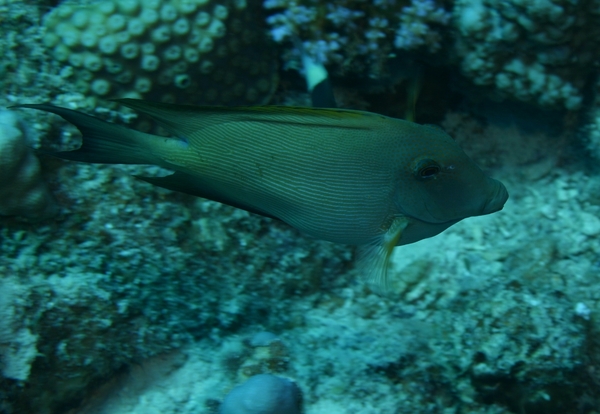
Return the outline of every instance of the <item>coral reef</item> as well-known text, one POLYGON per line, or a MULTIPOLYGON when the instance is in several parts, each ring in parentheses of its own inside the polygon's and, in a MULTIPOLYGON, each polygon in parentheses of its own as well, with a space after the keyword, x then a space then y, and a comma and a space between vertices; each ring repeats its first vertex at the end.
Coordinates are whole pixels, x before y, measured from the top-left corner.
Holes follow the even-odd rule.
POLYGON ((286 305, 285 296, 303 297, 330 284, 351 259, 347 248, 322 242, 306 242, 292 229, 229 207, 152 187, 133 178, 129 174, 157 174, 156 168, 90 165, 70 163, 62 165, 56 180, 62 184, 57 192, 63 214, 60 222, 22 228, 5 219, 0 222, 0 276, 3 288, 29 293, 19 296, 19 302, 8 302, 3 309, 6 315, 12 315, 9 332, 28 334, 2 344, 3 355, 12 359, 3 363, 20 368, 20 378, 30 368, 25 388, 22 380, 0 377, 0 397, 7 413, 30 412, 48 413, 60 411, 60 407, 77 405, 99 381, 134 363, 202 338, 217 338, 256 318, 273 321, 286 305), (34 360, 28 360, 29 350, 37 349, 34 360), (21 353, 10 351, 21 345, 21 353))
POLYGON ((107 0, 86 5, 79 5, 66 2, 51 10, 44 18, 45 35, 42 42, 51 51, 50 56, 61 65, 61 76, 69 78, 76 92, 101 98, 120 97, 145 98, 166 102, 220 104, 256 104, 268 99, 276 83, 275 67, 270 49, 263 47, 264 37, 252 27, 256 17, 253 6, 247 6, 245 1, 176 0, 172 1, 107 0))
POLYGON ((593 89, 593 96, 592 101, 585 115, 585 124, 582 128, 579 134, 581 139, 584 141, 589 152, 595 159, 596 163, 600 158, 600 79, 596 79, 593 89))
MULTIPOLYGON (((19 381, 26 381, 29 377, 32 362, 39 355, 36 346, 38 337, 31 332, 32 322, 27 315, 26 306, 30 292, 27 286, 19 283, 15 277, 6 277, 0 280, 0 313, 2 317, 0 321, 0 371, 3 377, 19 381)), ((6 408, 0 404, 0 409, 6 408)))
POLYGON ((244 360, 239 367, 235 367, 238 371, 238 376, 241 380, 245 380, 252 376, 265 373, 285 373, 289 367, 290 357, 289 349, 280 338, 273 336, 270 339, 260 338, 260 333, 253 336, 249 344, 252 348, 251 352, 248 352, 244 360))
MULTIPOLYGON (((383 296, 374 295, 353 269, 353 248, 309 239, 278 222, 205 200, 155 188, 131 177, 164 175, 161 169, 138 166, 86 165, 41 158, 44 168, 29 176, 51 181, 60 213, 55 219, 38 222, 0 216, 0 413, 81 414, 216 414, 230 391, 253 376, 268 374, 292 379, 302 391, 306 414, 467 412, 475 414, 593 414, 600 408, 600 297, 598 290, 600 246, 600 175, 573 136, 574 114, 588 113, 580 136, 593 154, 600 154, 597 66, 598 2, 491 0, 468 1, 390 0, 326 2, 314 0, 248 2, 234 1, 106 1, 67 0, 48 10, 48 1, 0 1, 0 104, 51 102, 73 108, 107 108, 101 99, 131 93, 147 98, 199 103, 265 103, 279 80, 274 57, 280 52, 289 68, 298 62, 291 36, 297 35, 315 58, 327 63, 337 82, 347 81, 346 101, 384 112, 404 97, 390 87, 385 99, 362 92, 360 87, 388 71, 397 76, 411 55, 427 63, 420 102, 428 102, 426 116, 439 120, 481 167, 507 183, 511 198, 502 213, 461 223, 436 237, 395 251, 390 290, 383 296), (212 37, 214 47, 191 66, 184 56, 201 12, 224 24, 225 35, 212 37), (125 26, 95 45, 85 46, 76 34, 98 26, 77 27, 90 11, 113 5, 114 13, 100 17, 125 26), (125 28, 141 20, 143 10, 163 10, 166 18, 124 41, 125 28), (160 65, 154 72, 142 70, 143 43, 152 43, 160 65), (133 75, 123 84, 103 65, 114 60, 133 75), (154 44, 151 33, 161 25, 170 27, 171 39, 154 44), (91 89, 95 80, 110 81, 110 92, 101 96, 91 89), (152 88, 145 93, 135 90, 137 78, 149 77, 152 88), (138 47, 138 57, 123 57, 121 47, 134 42, 138 47), (103 63, 97 71, 86 69, 83 60, 95 56, 103 63), (170 61, 163 56, 172 45, 181 47, 180 58, 170 61), (189 74, 191 85, 174 85, 179 74, 189 74), (236 57, 265 69, 255 75, 236 57), (207 76, 198 69, 205 60, 215 64, 207 76), (270 32, 274 45, 255 35, 270 32), (237 98, 233 91, 239 81, 245 92, 237 98), (111 39, 124 42, 110 53, 111 39), (168 86, 158 75, 171 71, 168 86), (55 49, 70 49, 65 61, 55 49), (188 65, 185 72, 174 72, 182 61, 188 65), (263 78, 269 83, 264 93, 258 86, 263 78), (227 9, 227 16, 217 13, 219 4, 227 9), (253 87, 258 98, 245 99, 253 87), (444 82, 444 89, 426 89, 444 82), (501 101, 490 105, 487 96, 501 101)), ((40 113, 28 115, 26 128, 13 111, 1 113, 0 169, 20 159, 39 165, 26 145, 63 150, 77 142, 75 131, 40 113)), ((305 103, 304 84, 285 73, 276 102, 305 103)), ((0 181, 14 186, 14 167, 0 181)))
POLYGON ((3 110, 0 113, 0 215, 19 215, 31 218, 41 219, 46 218, 55 213, 54 201, 46 185, 41 176, 39 161, 27 144, 25 135, 15 112, 3 110))
MULTIPOLYGON (((447 61, 452 64, 459 64, 463 74, 475 84, 488 87, 487 91, 499 99, 509 97, 544 107, 576 110, 581 108, 586 84, 595 71, 599 57, 593 45, 600 39, 600 7, 566 0, 543 0, 532 2, 517 0, 458 0, 451 5, 428 0, 362 2, 348 0, 334 5, 315 1, 293 1, 265 0, 264 7, 272 13, 267 19, 272 37, 276 42, 291 45, 290 39, 296 36, 304 41, 304 48, 316 60, 330 65, 334 74, 360 74, 367 77, 378 78, 386 71, 399 70, 395 67, 387 68, 389 58, 406 51, 417 52, 423 57, 434 52, 438 64, 447 61), (443 53, 439 53, 442 45, 446 45, 443 53)), ((298 68, 299 51, 292 46, 284 52, 283 59, 288 67, 298 68)))
MULTIPOLYGON (((314 0, 300 1, 265 0, 263 4, 266 9, 272 11, 266 22, 271 26, 270 35, 276 42, 290 44, 295 36, 303 40, 304 48, 317 62, 335 64, 333 72, 361 72, 362 75, 371 76, 382 70, 380 66, 397 50, 417 50, 434 52, 440 49, 442 33, 440 29, 448 24, 450 15, 439 3, 433 0, 413 0, 409 3, 402 1, 379 1, 368 3, 361 1, 348 0, 334 3, 325 3, 314 0)), ((299 51, 293 48, 287 49, 283 59, 287 67, 299 68, 299 51)))
POLYGON ((460 61, 462 72, 477 85, 489 85, 498 97, 509 97, 547 107, 557 107, 575 110, 581 108, 585 86, 599 61, 597 49, 593 45, 600 40, 600 6, 566 0, 543 0, 537 1, 507 0, 457 0, 453 10, 453 25, 456 29, 456 40, 455 53, 460 61))

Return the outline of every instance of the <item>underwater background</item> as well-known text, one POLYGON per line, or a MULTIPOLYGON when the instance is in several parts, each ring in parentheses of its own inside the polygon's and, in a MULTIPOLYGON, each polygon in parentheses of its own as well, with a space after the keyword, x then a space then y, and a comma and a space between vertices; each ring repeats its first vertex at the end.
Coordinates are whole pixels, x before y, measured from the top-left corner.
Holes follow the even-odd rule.
POLYGON ((312 0, 106 0, 100 1, 0 0, 0 383, 0 413, 81 414, 161 413, 170 414, 503 413, 527 414, 600 413, 600 32, 600 0, 342 0, 331 2, 312 0), (435 237, 395 249, 388 292, 375 294, 355 267, 355 248, 312 239, 282 223, 211 201, 154 187, 133 176, 163 174, 159 167, 93 164, 64 161, 42 153, 76 148, 81 141, 77 129, 56 116, 38 111, 6 109, 13 104, 48 102, 153 133, 165 131, 108 99, 126 97, 190 104, 233 105, 310 105, 296 38, 311 57, 328 68, 338 106, 403 118, 413 112, 416 122, 441 125, 485 172, 505 184, 511 196, 502 212, 464 220, 435 237), (258 396, 276 408, 228 408, 221 402, 237 386, 249 388, 258 374, 271 374, 285 380, 259 382, 258 396))

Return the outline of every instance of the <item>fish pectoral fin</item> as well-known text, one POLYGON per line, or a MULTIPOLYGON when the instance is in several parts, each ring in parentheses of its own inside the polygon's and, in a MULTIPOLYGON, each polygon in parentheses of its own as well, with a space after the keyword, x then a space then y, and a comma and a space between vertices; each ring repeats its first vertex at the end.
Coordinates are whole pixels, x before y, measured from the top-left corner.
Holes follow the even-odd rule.
POLYGON ((360 273, 366 277, 369 284, 379 293, 384 293, 388 288, 388 272, 390 259, 394 249, 401 237, 403 232, 411 221, 409 217, 396 217, 386 232, 371 243, 360 247, 358 251, 358 269, 360 273))
POLYGON ((135 176, 136 178, 162 188, 188 194, 194 196, 208 199, 250 212, 256 214, 275 219, 277 218, 252 206, 244 204, 238 200, 234 200, 217 191, 207 186, 203 185, 198 178, 192 175, 180 172, 176 172, 170 175, 162 177, 151 177, 135 176))

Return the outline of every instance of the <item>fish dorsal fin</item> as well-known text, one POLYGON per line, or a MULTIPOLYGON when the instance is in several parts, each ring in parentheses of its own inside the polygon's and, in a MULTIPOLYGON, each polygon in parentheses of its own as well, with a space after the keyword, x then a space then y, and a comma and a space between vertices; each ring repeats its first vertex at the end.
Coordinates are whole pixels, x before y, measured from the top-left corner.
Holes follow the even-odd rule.
POLYGON ((329 126, 338 128, 367 129, 374 123, 389 119, 382 115, 361 111, 338 109, 302 107, 270 106, 238 107, 212 106, 198 106, 169 104, 133 99, 117 99, 116 102, 149 116, 154 119, 172 133, 181 137, 188 137, 202 129, 221 124, 241 121, 246 122, 279 123, 292 124, 302 126, 329 126))
POLYGON ((393 251, 401 237, 403 232, 410 223, 410 218, 402 216, 394 219, 387 231, 371 243, 361 246, 358 252, 358 269, 360 273, 366 277, 368 282, 375 291, 379 293, 385 293, 388 289, 389 285, 388 280, 388 272, 391 256, 393 251))

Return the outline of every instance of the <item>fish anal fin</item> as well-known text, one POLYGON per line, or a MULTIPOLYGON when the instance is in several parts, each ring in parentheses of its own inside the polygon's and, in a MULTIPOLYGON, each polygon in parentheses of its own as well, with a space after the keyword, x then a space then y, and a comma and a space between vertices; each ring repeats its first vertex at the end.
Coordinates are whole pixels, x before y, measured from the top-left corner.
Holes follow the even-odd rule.
POLYGON ((368 282, 375 291, 379 293, 386 293, 389 287, 388 272, 391 258, 393 251, 401 237, 403 232, 411 221, 408 217, 398 217, 393 219, 392 223, 386 232, 371 243, 361 246, 358 251, 358 263, 357 267, 360 273, 366 278, 368 282))
POLYGON ((136 178, 156 186, 194 196, 208 199, 250 212, 256 214, 275 219, 275 217, 252 206, 244 204, 245 203, 230 198, 206 185, 196 177, 192 175, 180 172, 176 172, 170 175, 162 177, 151 177, 135 176, 136 178))

